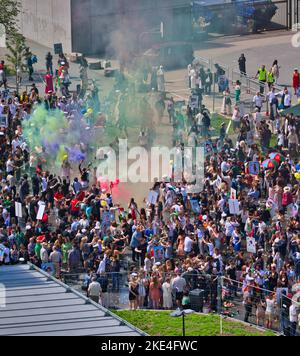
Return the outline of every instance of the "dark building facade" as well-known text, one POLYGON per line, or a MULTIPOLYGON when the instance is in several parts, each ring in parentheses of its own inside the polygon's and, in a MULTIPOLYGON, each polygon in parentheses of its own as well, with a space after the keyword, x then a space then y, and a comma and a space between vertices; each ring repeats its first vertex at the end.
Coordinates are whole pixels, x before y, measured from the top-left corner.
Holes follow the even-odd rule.
POLYGON ((191 3, 189 0, 71 0, 72 48, 73 52, 79 52, 87 54, 111 53, 126 50, 130 50, 145 49, 153 38, 162 39, 161 33, 158 31, 163 28, 163 41, 185 41, 190 39, 192 34, 191 3))

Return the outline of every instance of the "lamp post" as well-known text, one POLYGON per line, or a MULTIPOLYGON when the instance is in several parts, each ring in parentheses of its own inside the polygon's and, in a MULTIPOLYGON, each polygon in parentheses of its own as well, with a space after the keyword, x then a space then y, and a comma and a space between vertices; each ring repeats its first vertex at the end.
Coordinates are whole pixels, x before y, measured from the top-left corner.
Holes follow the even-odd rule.
POLYGON ((185 337, 185 316, 188 315, 193 314, 194 312, 194 310, 189 309, 183 310, 177 309, 177 310, 171 313, 170 316, 173 317, 182 317, 182 336, 185 337))

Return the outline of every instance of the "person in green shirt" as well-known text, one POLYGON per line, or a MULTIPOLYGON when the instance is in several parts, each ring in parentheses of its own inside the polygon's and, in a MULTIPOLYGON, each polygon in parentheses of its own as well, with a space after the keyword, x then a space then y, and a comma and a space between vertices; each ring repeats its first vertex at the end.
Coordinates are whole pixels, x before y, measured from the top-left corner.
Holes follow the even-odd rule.
POLYGON ((40 241, 38 240, 35 246, 35 253, 39 260, 41 256, 40 257, 41 248, 42 250, 42 245, 40 241))
POLYGON ((191 307, 190 303, 189 292, 185 291, 187 292, 184 292, 183 298, 182 301, 182 305, 183 309, 189 309, 191 307))
POLYGON ((64 241, 61 247, 62 255, 63 258, 62 259, 63 264, 67 264, 68 262, 68 254, 71 249, 72 249, 72 245, 68 238, 66 237, 65 236, 64 241))
POLYGON ((264 64, 258 70, 256 77, 260 82, 261 83, 260 88, 260 93, 263 94, 264 92, 265 84, 267 81, 267 71, 264 64))
POLYGON ((25 243, 25 239, 24 234, 19 228, 16 232, 16 243, 19 249, 22 246, 20 245, 24 245, 25 243))
POLYGON ((235 91, 235 100, 236 104, 239 104, 240 103, 241 89, 241 83, 238 79, 236 82, 235 91))
POLYGON ((274 83, 275 83, 275 79, 273 74, 272 69, 270 69, 267 74, 267 81, 270 92, 274 83))

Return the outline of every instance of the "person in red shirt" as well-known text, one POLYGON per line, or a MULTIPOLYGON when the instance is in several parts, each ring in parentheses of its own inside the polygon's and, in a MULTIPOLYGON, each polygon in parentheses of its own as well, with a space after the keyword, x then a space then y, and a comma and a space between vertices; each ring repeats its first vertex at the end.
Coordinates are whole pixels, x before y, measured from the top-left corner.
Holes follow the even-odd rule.
POLYGON ((84 191, 82 189, 77 195, 77 199, 81 202, 83 202, 83 200, 84 200, 86 195, 84 191))
POLYGON ((75 217, 78 217, 79 216, 80 208, 80 201, 77 199, 75 198, 71 200, 71 215, 75 217))
POLYGON ((300 85, 300 78, 298 69, 295 69, 293 75, 293 86, 295 93, 295 95, 297 95, 297 91, 300 85))
POLYGON ((45 86, 45 94, 53 93, 54 91, 53 80, 53 76, 51 75, 49 71, 48 71, 45 77, 44 76, 45 86))
POLYGON ((0 63, 0 88, 3 84, 4 86, 5 91, 7 88, 7 80, 5 72, 5 62, 2 60, 0 63))
POLYGON ((59 205, 59 203, 63 200, 64 196, 62 193, 62 191, 60 187, 59 190, 54 194, 54 198, 57 208, 59 205))

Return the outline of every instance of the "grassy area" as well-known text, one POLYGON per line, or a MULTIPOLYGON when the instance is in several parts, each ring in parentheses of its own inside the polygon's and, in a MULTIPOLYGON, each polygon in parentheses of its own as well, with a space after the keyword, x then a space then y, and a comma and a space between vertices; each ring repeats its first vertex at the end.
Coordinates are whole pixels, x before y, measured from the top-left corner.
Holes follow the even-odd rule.
MULTIPOLYGON (((118 316, 126 320, 141 330, 152 336, 182 336, 182 318, 176 318, 170 317, 170 312, 166 311, 146 311, 142 310, 136 311, 114 311, 118 316)), ((216 315, 210 315, 194 314, 186 317, 186 336, 220 336, 220 317, 216 315)), ((234 322, 227 320, 223 320, 223 336, 274 336, 274 333, 267 331, 261 331, 253 327, 238 322, 234 322)))
MULTIPOLYGON (((221 127, 222 123, 224 122, 226 123, 226 127, 227 129, 229 125, 231 120, 224 116, 220 114, 213 114, 212 116, 211 123, 213 131, 213 135, 219 136, 219 134, 221 127)), ((232 125, 231 125, 229 130, 228 135, 233 135, 234 133, 232 125)))

